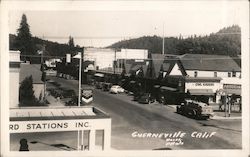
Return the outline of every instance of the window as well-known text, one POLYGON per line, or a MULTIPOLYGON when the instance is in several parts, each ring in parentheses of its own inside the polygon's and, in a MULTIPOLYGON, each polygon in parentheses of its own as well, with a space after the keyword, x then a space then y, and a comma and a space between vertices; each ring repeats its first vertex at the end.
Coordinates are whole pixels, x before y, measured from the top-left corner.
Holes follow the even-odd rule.
POLYGON ((217 77, 217 72, 214 72, 214 77, 217 77))
POLYGON ((231 72, 228 72, 228 77, 231 77, 231 72))
POLYGON ((194 71, 194 77, 197 77, 198 76, 198 72, 196 71, 194 71))
POLYGON ((232 77, 236 77, 236 72, 234 70, 232 73, 232 77))

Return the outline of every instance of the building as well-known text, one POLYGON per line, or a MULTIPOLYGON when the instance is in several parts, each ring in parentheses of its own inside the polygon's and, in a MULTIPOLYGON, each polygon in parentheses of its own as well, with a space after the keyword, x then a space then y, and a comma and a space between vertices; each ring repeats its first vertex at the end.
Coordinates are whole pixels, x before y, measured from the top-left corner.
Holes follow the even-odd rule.
POLYGON ((107 68, 111 68, 113 67, 113 63, 115 59, 115 51, 114 49, 102 48, 84 48, 84 57, 83 55, 84 61, 93 61, 94 63, 94 69, 97 70, 107 68))
MULTIPOLYGON (((90 106, 85 106, 83 107, 59 107, 55 108, 41 107, 32 108, 28 107, 15 109, 10 109, 10 136, 14 136, 14 134, 19 133, 23 133, 23 138, 28 137, 30 133, 35 134, 41 132, 60 132, 75 131, 76 135, 78 130, 79 131, 77 142, 77 150, 87 151, 91 151, 100 150, 106 151, 110 150, 111 144, 111 118, 104 112, 94 107, 90 106), (99 139, 103 140, 97 143, 102 144, 97 146, 96 141, 99 139), (99 131, 101 133, 98 137, 99 131)), ((63 138, 67 141, 67 135, 63 138)), ((39 139, 34 138, 35 141, 36 139, 39 144, 39 139)), ((56 135, 52 138, 57 138, 56 135)), ((42 149, 38 151, 43 151, 42 149)), ((59 138, 63 137, 58 137, 59 138)))
POLYGON ((121 49, 121 50, 116 52, 116 59, 137 59, 141 60, 148 59, 148 50, 144 49, 121 49))
POLYGON ((166 74, 162 77, 166 80, 167 84, 175 84, 175 87, 181 89, 186 93, 188 92, 192 95, 207 95, 209 98, 209 102, 218 102, 220 98, 222 91, 228 95, 234 94, 237 95, 241 95, 241 69, 235 61, 231 57, 222 55, 217 55, 195 54, 185 54, 180 56, 175 59, 165 60, 163 64, 166 68, 161 71, 166 74))
POLYGON ((10 108, 14 108, 18 107, 19 101, 19 82, 20 64, 20 51, 10 51, 9 54, 10 61, 9 62, 9 85, 10 89, 9 92, 10 98, 9 96, 10 104, 10 108))
POLYGON ((62 60, 60 59, 56 59, 55 58, 51 59, 45 60, 45 64, 47 68, 55 68, 56 66, 56 62, 62 62, 62 60))
POLYGON ((20 74, 19 83, 21 84, 22 81, 27 77, 32 76, 33 80, 33 88, 35 97, 39 100, 40 98, 43 99, 44 97, 44 90, 46 89, 43 81, 41 80, 42 76, 42 71, 40 71, 41 64, 30 64, 22 63, 20 66, 20 74))
POLYGON ((113 71, 112 69, 115 68, 119 68, 119 65, 121 65, 124 63, 120 61, 123 61, 133 59, 139 60, 143 60, 148 59, 148 50, 142 49, 122 49, 118 50, 109 48, 85 48, 84 51, 84 57, 83 55, 84 61, 92 61, 94 62, 94 66, 93 64, 95 70, 100 70, 102 69, 107 71, 111 69, 113 71))

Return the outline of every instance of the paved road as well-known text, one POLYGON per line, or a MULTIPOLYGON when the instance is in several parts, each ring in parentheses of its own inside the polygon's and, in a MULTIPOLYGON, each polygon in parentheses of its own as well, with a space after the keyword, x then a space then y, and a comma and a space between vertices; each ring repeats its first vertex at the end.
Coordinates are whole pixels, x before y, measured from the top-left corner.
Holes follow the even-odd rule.
MULTIPOLYGON (((175 113, 174 109, 170 107, 157 104, 144 105, 132 101, 132 97, 122 94, 116 95, 101 91, 102 90, 94 90, 94 102, 92 105, 97 107, 108 113, 112 119, 112 133, 111 146, 115 149, 122 150, 167 149, 237 149, 241 148, 241 120, 212 120, 204 121, 191 119, 175 113), (143 137, 133 137, 133 135, 138 135, 142 133, 160 133, 171 134, 178 133, 185 134, 183 138, 180 138, 184 145, 170 145, 164 137, 157 138, 143 137), (215 133, 209 138, 191 137, 195 132, 204 134, 206 131, 208 134, 215 133)), ((75 139, 75 133, 58 133, 56 138, 61 137, 61 142, 72 147, 76 146, 75 139), (69 137, 67 141, 63 141, 64 137, 69 137)), ((77 91, 78 85, 76 80, 67 80, 59 78, 52 78, 56 81, 60 83, 65 87, 73 89, 77 91)), ((53 134, 49 134, 45 136, 43 133, 44 140, 54 138, 53 134)), ((20 135, 12 135, 13 140, 17 140, 20 135)), ((169 140, 178 140, 178 138, 166 138, 169 140)), ((29 134, 30 138, 33 136, 29 134)), ((50 142, 52 141, 46 140, 50 142)))

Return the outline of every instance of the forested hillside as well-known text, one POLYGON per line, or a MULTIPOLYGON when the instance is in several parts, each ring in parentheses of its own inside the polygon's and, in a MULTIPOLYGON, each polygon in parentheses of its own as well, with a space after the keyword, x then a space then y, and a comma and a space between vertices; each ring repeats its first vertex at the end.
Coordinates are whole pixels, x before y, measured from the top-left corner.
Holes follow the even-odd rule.
MULTIPOLYGON (((82 51, 82 48, 78 46, 74 47, 73 50, 70 50, 70 48, 69 44, 61 44, 56 42, 45 40, 43 40, 37 37, 32 37, 33 47, 34 45, 35 52, 40 49, 43 44, 45 45, 45 54, 43 55, 52 56, 61 56, 65 57, 65 54, 70 52, 71 51, 75 52, 78 51, 82 51)), ((15 43, 16 35, 10 34, 9 37, 10 50, 15 50, 19 49, 15 46, 15 43)), ((37 54, 36 52, 35 54, 37 54)))
MULTIPOLYGON (((220 30, 216 33, 211 34, 206 36, 198 36, 194 35, 184 39, 181 35, 177 38, 178 37, 165 37, 165 49, 164 53, 173 54, 197 53, 206 54, 214 54, 225 55, 236 56, 241 54, 241 33, 240 35, 241 30, 238 25, 232 25, 234 26, 227 27, 220 30)), ((162 37, 154 36, 145 36, 139 38, 128 40, 121 41, 113 44, 108 48, 135 48, 148 49, 152 53, 162 53, 162 37)))

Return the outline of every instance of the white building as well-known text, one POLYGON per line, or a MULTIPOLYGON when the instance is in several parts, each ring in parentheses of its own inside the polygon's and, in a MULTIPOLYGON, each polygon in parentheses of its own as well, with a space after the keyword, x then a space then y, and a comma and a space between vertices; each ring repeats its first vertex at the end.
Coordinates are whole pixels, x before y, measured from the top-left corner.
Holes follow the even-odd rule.
POLYGON ((134 59, 141 60, 148 59, 148 50, 142 49, 124 49, 118 50, 107 48, 85 48, 84 51, 84 61, 94 61, 94 69, 98 70, 103 69, 112 69, 114 66, 114 61, 121 60, 134 59))
POLYGON ((115 53, 114 49, 98 48, 85 48, 84 51, 84 57, 83 55, 84 61, 94 61, 94 69, 98 70, 101 69, 108 68, 112 68, 113 66, 113 62, 115 59, 115 53))
POLYGON ((10 66, 9 71, 9 92, 10 108, 17 108, 19 103, 19 82, 20 64, 20 51, 10 51, 9 56, 10 60, 9 65, 10 66))
POLYGON ((141 60, 148 59, 148 50, 144 49, 121 49, 121 50, 116 52, 116 60, 119 59, 136 59, 141 60))
POLYGON ((169 61, 164 61, 163 65, 162 67, 167 67, 166 70, 163 69, 162 75, 170 77, 176 76, 180 76, 184 77, 184 84, 181 86, 184 88, 184 92, 190 92, 191 95, 211 95, 211 101, 216 101, 217 103, 219 97, 220 91, 224 91, 228 95, 232 94, 241 95, 241 68, 237 64, 231 57, 222 55, 217 55, 195 54, 186 54, 169 61), (217 95, 217 98, 214 96, 217 95))

